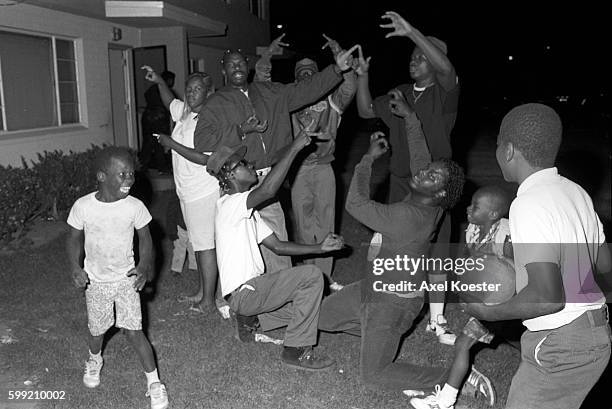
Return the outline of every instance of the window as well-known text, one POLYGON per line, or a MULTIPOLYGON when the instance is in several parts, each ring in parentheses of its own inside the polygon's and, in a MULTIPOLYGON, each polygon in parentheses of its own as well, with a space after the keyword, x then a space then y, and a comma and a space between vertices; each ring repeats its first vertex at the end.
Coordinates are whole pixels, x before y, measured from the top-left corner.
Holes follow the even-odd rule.
POLYGON ((12 131, 61 126, 80 122, 77 74, 74 41, 48 36, 41 36, 12 32, 0 31, 0 131, 12 131))

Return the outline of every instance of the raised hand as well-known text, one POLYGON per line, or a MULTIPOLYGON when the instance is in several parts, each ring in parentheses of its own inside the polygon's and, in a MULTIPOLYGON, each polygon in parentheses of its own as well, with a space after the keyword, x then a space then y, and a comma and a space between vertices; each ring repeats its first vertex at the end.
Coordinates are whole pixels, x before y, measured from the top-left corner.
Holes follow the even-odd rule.
POLYGON ((397 89, 392 89, 388 94, 391 98, 389 102, 389 108, 393 114, 404 118, 413 113, 413 109, 409 106, 405 97, 401 91, 397 89))
POLYGON ((259 118, 258 119, 255 113, 244 122, 240 125, 240 129, 244 135, 254 132, 259 133, 263 133, 267 129, 268 123, 265 119, 262 123, 259 118))
POLYGON ((133 283, 133 288, 137 291, 141 291, 144 287, 146 283, 147 279, 146 275, 139 270, 138 267, 136 267, 132 269, 126 274, 128 277, 135 276, 135 279, 133 283))
POLYGON ((366 154, 371 156, 375 159, 377 159, 386 153, 389 149, 389 142, 383 137, 385 136, 383 132, 378 131, 373 133, 370 137, 370 146, 366 154))
POLYGON ((381 18, 390 20, 389 24, 380 24, 380 27, 393 29, 394 31, 390 32, 386 34, 385 39, 394 36, 408 36, 412 33, 413 29, 411 25, 403 18, 397 13, 392 11, 386 11, 381 18))
POLYGON ((156 73, 153 69, 153 68, 147 65, 144 65, 140 68, 147 71, 145 75, 145 79, 151 82, 158 83, 162 80, 161 76, 156 73))
POLYGON ((344 240, 342 236, 332 233, 328 233, 324 240, 320 243, 322 252, 327 252, 339 250, 344 247, 344 240))
POLYGON ((266 51, 267 55, 273 55, 277 53, 282 53, 282 48, 280 47, 285 47, 289 46, 289 44, 281 41, 286 34, 285 32, 271 42, 266 51))
POLYGON ((342 50, 342 49, 337 41, 324 34, 321 35, 328 41, 321 47, 322 50, 328 47, 329 47, 334 56, 338 55, 342 50))
POLYGON ((335 60, 337 65, 341 71, 345 71, 351 68, 352 54, 356 49, 358 50, 362 49, 360 45, 355 45, 347 51, 343 51, 336 55, 335 56, 335 60))
POLYGON ((88 276, 86 272, 81 268, 77 268, 72 271, 72 276, 73 282, 77 288, 85 288, 89 282, 88 276))
POLYGON ((298 133, 299 134, 295 138, 291 146, 291 148, 298 152, 308 145, 312 142, 312 137, 320 134, 303 130, 298 133))
MULTIPOLYGON (((371 57, 367 57, 367 59, 364 58, 363 53, 361 47, 359 47, 358 52, 358 58, 356 59, 357 63, 356 62, 356 67, 352 67, 359 76, 364 75, 368 73, 371 57)), ((355 64, 355 60, 352 62, 355 64)))

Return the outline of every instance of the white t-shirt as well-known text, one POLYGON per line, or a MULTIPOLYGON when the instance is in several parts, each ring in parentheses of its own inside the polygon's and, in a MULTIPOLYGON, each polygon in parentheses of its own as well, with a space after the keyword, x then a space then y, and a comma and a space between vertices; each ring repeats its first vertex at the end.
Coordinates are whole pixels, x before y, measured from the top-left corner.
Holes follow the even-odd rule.
MULTIPOLYGON (((200 199, 216 192, 220 189, 217 179, 208 173, 205 166, 192 162, 186 159, 173 150, 172 153, 173 171, 177 194, 181 200, 186 203, 200 199)), ((191 111, 185 119, 181 119, 185 107, 185 103, 175 98, 169 106, 172 118, 176 123, 172 133, 172 138, 179 143, 189 148, 194 148, 194 131, 197 123, 196 114, 191 111)))
POLYGON ((559 175, 556 168, 547 168, 530 175, 519 187, 516 198, 511 205, 509 217, 511 235, 513 244, 516 275, 516 287, 517 293, 527 285, 528 279, 525 265, 534 262, 550 262, 559 265, 562 277, 566 303, 562 311, 526 320, 522 323, 530 330, 534 331, 557 328, 567 324, 588 310, 600 308, 605 301, 603 294, 594 280, 593 269, 597 259, 599 246, 605 242, 603 227, 594 209, 591 198, 579 185, 559 175))
POLYGON ((71 208, 67 221, 69 225, 78 230, 84 230, 84 246, 85 252, 84 269, 88 274, 90 281, 99 282, 114 282, 125 278, 128 271, 135 267, 133 247, 134 229, 140 229, 146 226, 152 219, 150 213, 141 201, 131 196, 114 202, 101 202, 95 197, 96 191, 78 199, 71 208))
POLYGON ((247 209, 247 199, 250 191, 222 196, 217 202, 215 221, 215 233, 217 260, 223 297, 230 293, 247 281, 264 273, 265 269, 264 263, 260 252, 259 245, 264 239, 273 233, 260 216, 259 212, 253 209, 247 209))

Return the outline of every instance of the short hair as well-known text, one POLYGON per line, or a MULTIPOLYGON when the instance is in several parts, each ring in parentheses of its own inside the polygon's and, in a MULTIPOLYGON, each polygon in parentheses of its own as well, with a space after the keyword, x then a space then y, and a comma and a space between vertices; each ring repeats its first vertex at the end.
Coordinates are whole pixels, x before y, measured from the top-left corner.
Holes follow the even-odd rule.
POLYGON ((134 159, 131 153, 128 149, 124 147, 110 146, 105 146, 98 152, 95 158, 94 163, 94 170, 96 173, 101 171, 106 172, 111 163, 113 158, 122 159, 128 161, 136 166, 134 159))
POLYGON ((445 158, 440 160, 439 160, 447 170, 448 176, 444 189, 446 191, 446 195, 441 200, 439 204, 443 209, 450 209, 456 205, 462 194, 465 181, 465 176, 464 171, 455 161, 445 158))
POLYGON ((530 103, 515 107, 503 118, 500 128, 499 141, 503 143, 511 142, 515 148, 519 151, 530 165, 536 167, 553 167, 560 146, 562 135, 562 125, 560 117, 551 107, 537 103, 530 103))
POLYGON ((226 58, 227 58, 231 55, 235 55, 233 54, 240 55, 248 64, 248 59, 244 54, 240 48, 236 49, 227 49, 225 50, 222 58, 221 59, 221 64, 224 65, 225 63, 226 58))
POLYGON ((166 70, 161 73, 162 80, 163 79, 166 81, 170 79, 175 79, 176 75, 173 72, 166 70))
POLYGON ((482 196, 486 196, 491 199, 492 204, 496 210, 500 213, 500 217, 504 217, 508 213, 510 206, 510 196, 507 191, 500 187, 496 185, 490 185, 479 188, 474 194, 474 196, 480 195, 482 196))
POLYGON ((191 79, 200 79, 203 83, 209 87, 212 86, 212 77, 208 74, 204 72, 196 71, 198 72, 194 72, 187 77, 185 83, 185 88, 191 79))

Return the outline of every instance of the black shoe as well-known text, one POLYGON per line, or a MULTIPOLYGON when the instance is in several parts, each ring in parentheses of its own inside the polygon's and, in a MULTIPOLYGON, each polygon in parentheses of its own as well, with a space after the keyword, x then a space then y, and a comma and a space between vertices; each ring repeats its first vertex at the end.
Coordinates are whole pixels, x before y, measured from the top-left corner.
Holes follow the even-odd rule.
POLYGON ((324 356, 317 356, 315 355, 312 347, 284 347, 281 355, 281 359, 287 366, 298 369, 312 371, 316 371, 329 369, 334 364, 333 360, 324 356))
POLYGON ((259 321, 256 315, 254 316, 247 316, 236 314, 237 336, 238 339, 243 342, 254 342, 255 338, 255 332, 259 326, 259 321))

